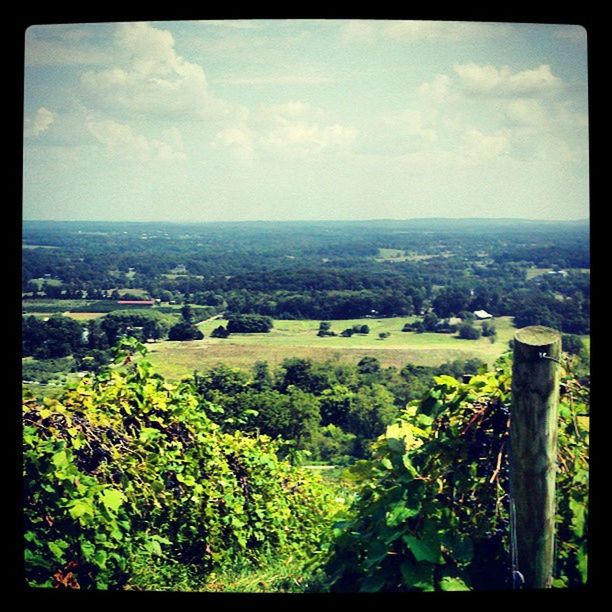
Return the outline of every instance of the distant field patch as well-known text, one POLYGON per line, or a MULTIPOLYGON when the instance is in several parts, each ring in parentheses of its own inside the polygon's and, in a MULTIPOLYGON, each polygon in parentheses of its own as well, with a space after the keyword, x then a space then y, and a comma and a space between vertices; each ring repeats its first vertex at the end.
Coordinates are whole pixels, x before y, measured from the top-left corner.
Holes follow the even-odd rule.
MULTIPOLYGON (((141 297, 148 297, 149 293, 145 289, 135 288, 129 288, 124 287, 115 289, 121 294, 128 294, 141 297)), ((107 293, 112 293, 112 290, 108 290, 107 293)))
POLYGON ((38 290, 42 289, 43 285, 47 284, 49 286, 59 287, 63 284, 60 279, 52 278, 35 278, 30 281, 36 285, 38 290))
POLYGON ((526 272, 526 280, 530 280, 538 276, 546 274, 552 271, 554 269, 550 268, 528 268, 526 272))
POLYGON ((509 340, 515 331, 510 317, 501 317, 495 320, 498 332, 497 342, 491 343, 487 337, 476 340, 461 340, 454 335, 444 334, 401 332, 404 323, 414 320, 414 316, 384 319, 360 319, 331 321, 331 328, 338 333, 355 324, 367 324, 371 330, 368 335, 356 334, 349 338, 337 337, 317 337, 319 321, 309 320, 275 320, 272 332, 259 334, 233 334, 227 339, 210 338, 210 331, 226 321, 218 319, 198 325, 205 335, 203 340, 184 342, 164 341, 148 345, 150 352, 149 356, 157 371, 171 379, 176 379, 219 363, 242 368, 250 368, 256 360, 266 361, 273 365, 279 365, 286 357, 300 357, 320 361, 333 358, 355 363, 365 355, 377 357, 384 366, 402 367, 407 363, 433 366, 458 358, 466 359, 476 357, 491 364, 507 349, 509 340), (391 334, 383 341, 377 336, 383 331, 391 334))
POLYGON ((103 317, 108 313, 98 312, 67 312, 63 314, 70 318, 77 320, 91 320, 103 317))
POLYGON ((23 244, 21 249, 58 249, 62 247, 56 246, 47 245, 31 244, 23 244))
POLYGON ((381 262, 399 262, 410 261, 414 262, 426 260, 438 257, 449 257, 453 255, 453 253, 449 251, 431 254, 426 254, 398 249, 388 248, 379 248, 379 252, 375 260, 381 262))
POLYGON ((386 248, 379 248, 378 256, 376 257, 376 261, 390 261, 394 262, 407 261, 409 257, 407 256, 406 251, 398 249, 386 248))

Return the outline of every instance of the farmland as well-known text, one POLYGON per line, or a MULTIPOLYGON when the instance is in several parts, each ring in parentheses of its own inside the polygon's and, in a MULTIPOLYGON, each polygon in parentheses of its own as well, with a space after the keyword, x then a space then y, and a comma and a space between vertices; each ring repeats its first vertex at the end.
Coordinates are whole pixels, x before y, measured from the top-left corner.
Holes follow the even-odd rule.
POLYGON ((406 363, 433 366, 459 358, 465 359, 476 357, 490 364, 505 351, 514 332, 511 316, 496 318, 497 338, 494 343, 484 337, 477 340, 463 340, 451 334, 401 332, 404 323, 413 321, 414 317, 395 317, 385 319, 357 319, 332 321, 332 330, 339 332, 350 326, 367 324, 371 332, 366 335, 356 334, 349 338, 339 337, 317 337, 319 321, 309 320, 275 320, 273 329, 267 334, 233 334, 227 339, 209 338, 210 331, 226 321, 219 319, 210 320, 198 326, 205 336, 203 340, 188 342, 165 341, 148 345, 150 359, 158 372, 167 377, 175 379, 192 374, 194 370, 198 370, 221 363, 235 367, 248 368, 256 361, 265 361, 275 366, 288 357, 298 357, 321 361, 332 358, 355 364, 365 355, 376 357, 383 366, 403 367, 406 363), (380 340, 378 333, 390 333, 389 337, 380 340))

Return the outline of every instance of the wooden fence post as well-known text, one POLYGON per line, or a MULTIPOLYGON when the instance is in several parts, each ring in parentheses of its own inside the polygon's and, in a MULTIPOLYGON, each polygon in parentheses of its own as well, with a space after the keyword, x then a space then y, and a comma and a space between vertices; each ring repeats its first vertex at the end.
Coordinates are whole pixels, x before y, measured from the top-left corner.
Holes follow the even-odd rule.
POLYGON ((540 326, 530 326, 517 331, 514 338, 514 353, 512 387, 510 475, 510 493, 513 506, 513 540, 516 548, 513 552, 513 564, 522 575, 525 588, 551 588, 554 558, 555 520, 555 486, 557 451, 558 407, 560 376, 561 335, 558 331, 540 326))

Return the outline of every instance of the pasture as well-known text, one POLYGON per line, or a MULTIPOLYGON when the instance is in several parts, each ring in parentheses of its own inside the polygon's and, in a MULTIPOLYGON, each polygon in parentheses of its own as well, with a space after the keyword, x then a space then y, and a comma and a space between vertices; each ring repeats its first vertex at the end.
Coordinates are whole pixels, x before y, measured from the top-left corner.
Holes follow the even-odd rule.
POLYGON ((271 365, 278 365, 287 357, 300 357, 318 361, 333 359, 356 363, 366 354, 379 359, 383 366, 403 367, 407 363, 433 366, 456 359, 479 358, 491 364, 506 350, 515 330, 511 317, 501 317, 495 320, 498 334, 494 344, 487 337, 476 340, 461 340, 454 334, 448 334, 401 332, 404 323, 412 321, 415 317, 399 317, 383 319, 360 319, 331 321, 331 329, 337 333, 356 324, 370 326, 370 333, 366 335, 356 334, 351 337, 318 337, 319 320, 275 320, 272 332, 260 334, 233 334, 227 339, 210 338, 210 332, 225 321, 221 319, 205 321, 198 326, 205 335, 205 339, 185 342, 167 341, 149 344, 149 358, 159 373, 171 379, 177 379, 220 363, 249 370, 255 361, 266 361, 271 365), (382 331, 391 335, 384 339, 378 338, 382 331))

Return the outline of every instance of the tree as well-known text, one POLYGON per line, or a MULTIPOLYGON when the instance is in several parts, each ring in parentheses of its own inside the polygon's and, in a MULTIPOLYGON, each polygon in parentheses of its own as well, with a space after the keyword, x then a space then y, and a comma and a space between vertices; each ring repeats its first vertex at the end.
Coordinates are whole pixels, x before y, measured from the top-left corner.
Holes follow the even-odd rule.
POLYGON ((471 299, 470 291, 466 288, 452 287, 448 287, 443 289, 434 299, 432 303, 433 308, 439 317, 449 317, 468 309, 471 299))
POLYGON ((219 327, 214 328, 211 333, 210 336, 214 338, 226 338, 230 336, 230 332, 228 331, 226 327, 221 326, 217 326, 219 327))
POLYGON ((253 366, 253 380, 252 384, 253 388, 259 390, 270 389, 272 386, 272 377, 270 373, 269 366, 266 361, 256 361, 253 366))
POLYGON ((580 355, 586 352, 586 348, 584 343, 582 339, 577 335, 571 334, 562 334, 562 349, 563 351, 572 355, 580 355))
POLYGON ((193 323, 194 321, 194 314, 192 306, 188 304, 184 304, 181 308, 181 315, 184 321, 188 322, 189 323, 193 323))
POLYGON ((315 369, 312 363, 309 359, 297 358, 288 358, 283 361, 281 365, 280 380, 277 388, 285 393, 290 386, 312 393, 319 393, 329 386, 329 381, 325 372, 320 369, 315 369))
POLYGON ((385 339, 391 336, 390 332, 379 332, 378 336, 380 340, 381 339, 385 339))
POLYGON ((267 333, 272 329, 273 325, 272 319, 270 317, 261 315, 249 315, 244 314, 240 315, 232 315, 228 318, 227 329, 230 333, 267 333))
POLYGON ((472 323, 465 322, 458 326, 458 334, 460 338, 464 339, 475 340, 481 338, 481 330, 475 327, 472 323))
POLYGON ((317 334, 319 337, 332 336, 336 336, 336 333, 331 330, 331 323, 328 321, 322 321, 321 323, 320 321, 319 329, 317 334))
POLYGON ((37 358, 49 358, 64 357, 78 352, 84 347, 84 327, 76 320, 60 315, 54 315, 45 321, 41 321, 32 316, 26 317, 23 324, 22 333, 22 349, 24 355, 32 355, 37 358))
POLYGON ((351 402, 346 419, 346 431, 357 435, 358 455, 365 456, 368 444, 384 432, 386 427, 398 416, 398 410, 394 404, 392 394, 383 386, 379 384, 362 387, 351 402))
POLYGON ((204 334, 194 325, 185 321, 181 321, 173 326, 168 333, 168 338, 171 340, 187 341, 192 340, 198 340, 204 338, 204 334))
POLYGON ((496 335, 496 328, 495 323, 491 320, 484 320, 481 327, 482 331, 482 336, 487 337, 491 336, 491 337, 496 335))
POLYGON ((45 323, 40 319, 31 315, 23 318, 22 329, 22 352, 23 356, 31 356, 40 347, 44 345, 46 338, 46 332, 45 323))
POLYGON ((435 312, 431 311, 424 315, 423 320, 423 326, 425 330, 430 332, 435 331, 436 327, 439 322, 439 318, 435 312))
POLYGON ((210 401, 217 401, 219 393, 226 396, 234 396, 246 390, 248 386, 249 376, 244 372, 236 368, 232 368, 224 364, 220 364, 209 369, 202 374, 196 374, 195 379, 197 390, 206 399, 210 401))
POLYGON ((378 374, 381 370, 381 366, 380 362, 376 357, 368 356, 364 356, 357 364, 358 371, 362 374, 378 374))
POLYGON ((334 385, 323 391, 319 397, 320 405, 321 422, 324 426, 333 424, 344 429, 347 425, 347 418, 353 401, 356 394, 345 385, 334 385))

